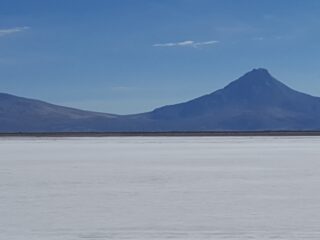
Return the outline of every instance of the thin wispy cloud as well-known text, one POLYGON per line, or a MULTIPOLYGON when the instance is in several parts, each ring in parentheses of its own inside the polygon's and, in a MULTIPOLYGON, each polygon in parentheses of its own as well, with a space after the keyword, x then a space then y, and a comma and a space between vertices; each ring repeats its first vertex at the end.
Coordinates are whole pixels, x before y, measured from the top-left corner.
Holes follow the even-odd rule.
POLYGON ((288 40, 293 38, 293 36, 286 35, 286 36, 284 35, 282 36, 277 36, 261 37, 255 37, 251 39, 254 41, 265 41, 270 40, 268 41, 279 40, 288 40))
POLYGON ((219 43, 220 42, 215 40, 200 42, 198 42, 190 40, 185 40, 187 41, 177 42, 163 43, 159 43, 153 44, 153 47, 195 47, 195 48, 203 46, 211 45, 219 43))
POLYGON ((136 87, 130 86, 114 86, 109 88, 111 89, 109 90, 116 92, 129 92, 137 89, 136 87))
POLYGON ((262 41, 266 39, 263 37, 254 37, 253 40, 256 41, 262 41))
POLYGON ((0 37, 6 36, 9 35, 14 34, 25 31, 31 28, 29 27, 25 26, 23 27, 19 27, 4 29, 0 29, 0 37))

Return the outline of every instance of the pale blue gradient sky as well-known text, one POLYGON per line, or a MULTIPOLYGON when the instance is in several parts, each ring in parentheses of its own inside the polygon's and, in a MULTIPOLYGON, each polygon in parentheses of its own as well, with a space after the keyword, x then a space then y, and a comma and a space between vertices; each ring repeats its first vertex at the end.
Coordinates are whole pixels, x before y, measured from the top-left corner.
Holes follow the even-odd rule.
POLYGON ((262 67, 269 69, 274 76, 292 87, 311 94, 320 96, 320 46, 320 1, 316 0, 232 0, 105 0, 0 0, 0 91, 26 97, 36 98, 55 103, 80 108, 115 113, 129 113, 144 112, 163 105, 185 101, 216 90, 253 68, 262 67))

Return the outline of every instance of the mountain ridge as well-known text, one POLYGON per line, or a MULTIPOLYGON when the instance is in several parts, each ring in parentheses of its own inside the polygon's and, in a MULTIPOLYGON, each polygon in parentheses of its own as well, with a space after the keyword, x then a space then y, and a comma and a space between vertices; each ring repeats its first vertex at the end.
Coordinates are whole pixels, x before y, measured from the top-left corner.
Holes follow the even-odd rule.
POLYGON ((320 130, 320 98, 297 91, 289 87, 275 78, 265 68, 257 68, 245 74, 224 87, 213 92, 185 102, 161 107, 149 112, 127 115, 122 115, 93 112, 56 105, 33 99, 24 98, 0 92, 0 132, 72 132, 76 131, 83 132, 95 131, 99 132, 108 131, 112 132, 127 131, 153 131, 157 132, 166 131, 253 131, 276 130, 320 130))

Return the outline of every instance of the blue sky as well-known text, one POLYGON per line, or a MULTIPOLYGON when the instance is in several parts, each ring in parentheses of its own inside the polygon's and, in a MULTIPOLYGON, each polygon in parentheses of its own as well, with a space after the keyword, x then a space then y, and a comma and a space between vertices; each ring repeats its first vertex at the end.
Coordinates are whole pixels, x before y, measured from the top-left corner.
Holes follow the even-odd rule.
POLYGON ((40 99, 58 104, 92 110, 123 114, 148 111, 163 105, 185 101, 213 91, 225 85, 253 68, 262 67, 267 68, 277 78, 292 87, 311 94, 320 96, 320 46, 320 1, 316 0, 218 0, 27 0, 0 0, 0 91, 22 96, 40 99))

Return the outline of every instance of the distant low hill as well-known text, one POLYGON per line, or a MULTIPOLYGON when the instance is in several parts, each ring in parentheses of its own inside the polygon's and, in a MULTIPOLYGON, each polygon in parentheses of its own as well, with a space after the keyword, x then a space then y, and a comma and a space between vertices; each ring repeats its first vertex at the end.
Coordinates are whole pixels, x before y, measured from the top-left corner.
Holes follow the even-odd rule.
POLYGON ((124 131, 133 132, 152 131, 156 132, 167 131, 293 131, 320 130, 320 98, 311 96, 294 90, 272 77, 266 69, 254 69, 228 85, 224 88, 207 95, 183 103, 161 107, 146 113, 131 115, 120 115, 92 112, 59 106, 36 100, 23 98, 7 94, 0 94, 0 132, 120 132, 124 131))

